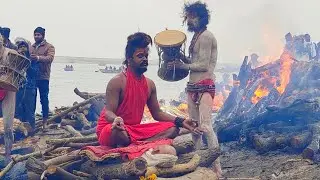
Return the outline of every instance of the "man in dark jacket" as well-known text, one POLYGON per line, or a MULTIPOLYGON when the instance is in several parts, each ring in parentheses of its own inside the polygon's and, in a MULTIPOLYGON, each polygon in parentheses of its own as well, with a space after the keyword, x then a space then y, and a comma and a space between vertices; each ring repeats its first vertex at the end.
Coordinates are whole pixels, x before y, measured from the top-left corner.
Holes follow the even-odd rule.
POLYGON ((34 37, 35 43, 31 46, 30 51, 31 54, 29 59, 37 61, 39 65, 39 72, 37 76, 37 80, 36 84, 40 94, 40 100, 42 107, 43 123, 44 127, 45 127, 49 112, 49 102, 48 98, 49 90, 49 84, 51 69, 51 65, 54 59, 55 54, 55 50, 54 46, 49 43, 45 40, 45 29, 41 27, 37 27, 34 31, 34 37))

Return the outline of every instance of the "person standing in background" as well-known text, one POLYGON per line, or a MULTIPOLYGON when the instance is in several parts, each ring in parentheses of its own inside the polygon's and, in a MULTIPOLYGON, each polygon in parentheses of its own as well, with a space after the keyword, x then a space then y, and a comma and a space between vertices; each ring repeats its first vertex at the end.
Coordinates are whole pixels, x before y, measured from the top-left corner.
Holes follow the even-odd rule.
MULTIPOLYGON (((38 68, 38 64, 36 61, 32 60, 30 65, 26 73, 26 81, 23 87, 21 87, 17 93, 16 102, 16 110, 15 117, 24 122, 29 122, 30 126, 31 125, 33 132, 35 128, 35 120, 36 98, 36 79, 38 68)), ((30 59, 30 54, 29 50, 31 45, 30 42, 22 38, 18 38, 14 41, 18 48, 18 53, 30 59)))
POLYGON ((45 40, 45 29, 41 27, 37 27, 34 31, 34 37, 35 43, 31 46, 30 51, 30 59, 38 62, 39 68, 37 75, 36 85, 39 90, 40 96, 40 100, 42 107, 43 124, 43 128, 47 127, 46 126, 46 124, 49 114, 49 102, 48 98, 49 92, 49 84, 51 69, 51 65, 54 59, 55 53, 55 47, 49 43, 45 40))

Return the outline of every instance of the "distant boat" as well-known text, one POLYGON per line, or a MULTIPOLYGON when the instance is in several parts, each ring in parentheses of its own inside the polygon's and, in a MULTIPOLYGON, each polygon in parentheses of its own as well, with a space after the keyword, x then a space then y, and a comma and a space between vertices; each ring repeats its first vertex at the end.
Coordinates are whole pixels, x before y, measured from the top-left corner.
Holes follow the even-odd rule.
POLYGON ((73 66, 68 66, 64 68, 64 71, 74 71, 74 70, 73 66))
POLYGON ((100 69, 99 68, 100 72, 105 73, 120 73, 121 71, 121 69, 112 70, 114 69, 110 70, 111 69, 100 69))

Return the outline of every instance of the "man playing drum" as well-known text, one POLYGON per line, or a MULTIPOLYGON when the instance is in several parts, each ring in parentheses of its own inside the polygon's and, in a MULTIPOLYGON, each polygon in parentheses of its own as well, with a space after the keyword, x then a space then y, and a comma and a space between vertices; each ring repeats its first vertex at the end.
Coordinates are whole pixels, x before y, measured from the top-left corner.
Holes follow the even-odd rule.
MULTIPOLYGON (((206 140, 209 148, 215 147, 219 147, 217 136, 213 130, 212 110, 215 91, 215 86, 214 82, 215 78, 214 71, 217 60, 217 42, 213 34, 206 29, 210 18, 209 10, 207 9, 207 5, 198 1, 190 4, 185 4, 184 9, 184 22, 187 22, 188 30, 194 33, 189 49, 189 57, 182 56, 181 59, 185 64, 179 61, 176 61, 168 64, 168 68, 173 68, 173 64, 175 64, 175 68, 189 70, 190 72, 189 81, 186 90, 188 94, 188 107, 190 118, 197 120, 204 131, 204 140, 206 140)), ((214 164, 214 169, 218 176, 222 174, 219 157, 214 164)), ((197 148, 201 146, 200 136, 192 135, 197 148)))
MULTIPOLYGON (((5 90, 0 87, 0 101, 2 101, 2 113, 3 117, 4 129, 5 135, 4 133, 5 148, 5 152, 6 160, 9 161, 13 142, 14 141, 13 130, 13 123, 15 111, 16 96, 16 92, 10 91, 5 90)), ((14 50, 9 49, 5 47, 4 46, 4 40, 1 35, 0 38, 0 63, 4 62, 7 58, 8 53, 10 52, 14 52, 14 50)))
POLYGON ((141 32, 128 36, 125 52, 126 59, 124 63, 126 67, 122 72, 111 79, 108 84, 106 90, 106 106, 102 111, 97 126, 97 135, 100 145, 115 147, 122 147, 140 141, 150 141, 168 138, 172 139, 178 135, 179 128, 183 127, 197 134, 202 134, 201 129, 194 126, 190 119, 184 119, 179 117, 175 117, 164 112, 160 108, 157 98, 156 87, 153 81, 147 78, 143 75, 147 70, 148 64, 149 44, 152 44, 152 40, 150 36, 141 32), (161 122, 142 124, 140 124, 142 120, 145 105, 147 105, 154 119, 161 122))

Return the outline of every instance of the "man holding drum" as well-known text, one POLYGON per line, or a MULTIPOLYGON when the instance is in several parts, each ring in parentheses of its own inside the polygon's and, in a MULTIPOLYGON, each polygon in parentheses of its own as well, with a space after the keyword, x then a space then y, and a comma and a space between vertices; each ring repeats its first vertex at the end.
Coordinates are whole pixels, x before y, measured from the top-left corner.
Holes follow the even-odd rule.
MULTIPOLYGON (((188 107, 190 118, 197 120, 204 131, 204 139, 207 143, 209 148, 215 147, 219 147, 217 136, 213 130, 212 114, 213 100, 215 92, 215 86, 214 82, 215 78, 214 71, 217 60, 217 42, 213 34, 206 29, 209 22, 210 16, 209 11, 206 4, 199 1, 191 4, 185 4, 184 9, 184 22, 187 22, 188 30, 194 33, 189 49, 189 58, 182 55, 180 58, 184 63, 177 61, 168 64, 168 68, 172 69, 174 64, 176 69, 184 69, 190 71, 189 81, 186 90, 188 94, 188 107)), ((222 174, 219 157, 214 164, 214 169, 218 176, 222 174)), ((195 142, 197 148, 201 148, 201 136, 193 135, 193 139, 195 142)))
MULTIPOLYGON (((5 135, 4 133, 5 151, 6 161, 8 162, 10 161, 10 157, 12 146, 14 140, 13 131, 13 123, 15 111, 16 96, 16 92, 12 91, 6 91, 8 90, 0 88, 0 100, 2 104, 2 113, 3 117, 4 129, 5 135)), ((0 36, 0 64, 4 62, 7 58, 8 53, 15 51, 8 48, 4 47, 4 40, 2 36, 0 36)))

